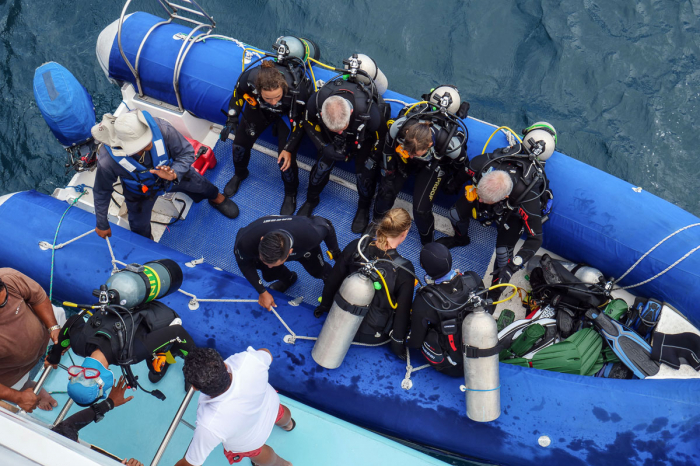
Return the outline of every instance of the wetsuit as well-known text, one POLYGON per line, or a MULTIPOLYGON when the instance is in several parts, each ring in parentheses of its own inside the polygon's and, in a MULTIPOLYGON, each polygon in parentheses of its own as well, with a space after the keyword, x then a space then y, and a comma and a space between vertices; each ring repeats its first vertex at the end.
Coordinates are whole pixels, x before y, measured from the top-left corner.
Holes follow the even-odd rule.
POLYGON ((371 95, 370 88, 358 83, 339 79, 326 84, 309 98, 304 128, 306 133, 311 139, 318 150, 318 158, 310 173, 307 201, 318 205, 321 193, 329 181, 332 168, 336 162, 355 157, 356 180, 359 198, 359 206, 368 209, 375 193, 378 167, 374 150, 378 141, 383 140, 386 129, 386 114, 389 109, 380 96, 371 97, 372 103, 367 103, 371 95), (332 95, 339 95, 351 103, 353 111, 348 128, 341 134, 330 132, 324 124, 320 115, 323 102, 332 95))
POLYGON ((138 157, 112 157, 108 149, 104 144, 99 147, 97 159, 97 167, 93 192, 97 229, 106 230, 110 228, 107 217, 114 184, 119 176, 122 182, 124 196, 128 211, 128 218, 131 231, 146 237, 151 237, 151 213, 158 195, 168 192, 184 192, 197 203, 205 199, 214 200, 218 195, 219 189, 190 166, 196 160, 193 147, 169 122, 159 118, 154 118, 155 123, 162 134, 162 138, 165 155, 158 156, 158 144, 154 143, 153 149, 144 153, 143 160, 138 157), (169 165, 177 175, 177 179, 172 182, 161 179, 151 173, 141 173, 140 165, 146 170, 154 168, 154 160, 160 160, 169 165))
MULTIPOLYGON (((470 161, 468 173, 475 187, 483 175, 483 171, 502 170, 509 174, 513 182, 512 192, 506 199, 491 205, 476 201, 469 201, 466 196, 460 196, 450 211, 450 219, 456 233, 455 239, 468 240, 468 229, 471 218, 475 215, 477 220, 485 224, 495 223, 498 228, 496 243, 496 254, 494 282, 499 282, 498 273, 504 282, 520 268, 524 267, 528 260, 533 257, 541 246, 543 241, 542 218, 543 207, 552 196, 546 185, 546 179, 538 173, 537 165, 524 157, 514 157, 522 153, 520 145, 512 147, 499 149, 492 153, 480 155, 470 161), (521 259, 520 265, 513 265, 514 247, 523 233, 528 236, 517 254, 521 259), (489 163, 501 156, 508 156, 494 162, 489 163)), ((499 296, 502 289, 494 290, 493 296, 499 296)))
POLYGON ((248 167, 252 146, 266 128, 273 124, 273 133, 278 139, 278 152, 287 151, 291 153, 291 165, 287 170, 281 172, 285 195, 296 195, 299 183, 296 155, 303 135, 300 124, 306 109, 306 103, 313 90, 313 84, 304 74, 303 69, 298 66, 288 66, 275 63, 275 68, 283 74, 288 86, 288 90, 276 107, 272 107, 263 100, 259 90, 255 88, 255 81, 261 66, 250 68, 241 74, 234 89, 229 109, 235 111, 236 118, 241 115, 240 122, 235 131, 235 141, 233 147, 233 161, 235 169, 235 175, 243 179, 249 175, 248 167), (256 102, 254 106, 244 99, 244 94, 256 102), (283 118, 284 115, 288 117, 291 128, 283 118))
POLYGON ((79 438, 78 433, 81 429, 93 422, 99 422, 109 410, 115 409, 112 399, 108 398, 98 403, 95 403, 89 407, 82 410, 70 416, 52 428, 51 430, 65 437, 77 442, 79 438))
POLYGON ((129 365, 152 359, 156 353, 164 353, 170 351, 173 356, 185 356, 194 346, 194 342, 182 325, 169 325, 178 315, 170 308, 156 300, 132 310, 133 322, 128 313, 121 313, 123 321, 110 312, 103 314, 99 311, 93 311, 93 315, 85 320, 82 314, 77 314, 68 319, 61 330, 58 344, 54 345, 49 357, 50 364, 59 363, 61 350, 69 346, 77 356, 88 357, 97 349, 101 350, 109 365, 129 365), (135 323, 131 355, 128 350, 132 329, 135 323), (118 331, 126 323, 126 331, 118 331))
POLYGON ((270 232, 279 230, 289 235, 293 250, 287 261, 295 261, 300 262, 307 272, 315 278, 324 279, 330 272, 332 266, 324 261, 321 243, 325 242, 328 250, 335 256, 340 250, 337 241, 335 230, 331 222, 324 218, 320 217, 286 216, 267 216, 259 219, 238 231, 234 247, 235 256, 241 273, 256 290, 260 294, 266 291, 256 271, 260 269, 264 280, 270 282, 278 280, 289 282, 293 273, 284 265, 270 268, 261 261, 259 255, 259 245, 262 237, 270 232))
POLYGON ((438 284, 427 285, 417 292, 413 303, 411 317, 411 334, 405 345, 410 348, 420 349, 429 363, 438 371, 454 377, 463 377, 462 338, 462 322, 467 313, 474 309, 466 306, 471 292, 483 290, 482 280, 475 272, 469 272, 463 275, 452 272, 453 276, 438 284))
MULTIPOLYGON (((408 271, 386 262, 377 262, 376 266, 383 274, 393 303, 397 305, 395 311, 390 305, 384 288, 375 292, 370 308, 361 325, 354 339, 358 342, 375 344, 383 342, 391 338, 391 349, 400 358, 405 358, 404 341, 408 332, 412 299, 414 287, 414 277, 408 271)), ((330 310, 334 298, 345 278, 359 269, 362 260, 357 251, 359 239, 355 239, 343 250, 341 259, 336 261, 329 277, 325 282, 322 297, 322 305, 326 311, 330 310)), ((413 272, 413 265, 407 260, 400 256, 395 249, 384 251, 378 248, 368 238, 363 241, 364 249, 363 253, 370 261, 378 258, 390 260, 395 264, 400 265, 413 272)))
POLYGON ((402 144, 408 127, 423 121, 433 121, 414 118, 401 118, 395 122, 387 133, 383 151, 379 192, 374 207, 373 220, 377 223, 392 207, 407 178, 411 175, 416 175, 413 196, 413 208, 414 220, 423 245, 433 241, 434 219, 432 208, 437 191, 444 179, 465 172, 466 154, 466 140, 461 132, 453 135, 454 143, 447 145, 442 140, 447 138, 446 123, 438 121, 431 127, 433 138, 433 145, 425 156, 418 158, 403 159, 396 151, 397 146, 402 144))

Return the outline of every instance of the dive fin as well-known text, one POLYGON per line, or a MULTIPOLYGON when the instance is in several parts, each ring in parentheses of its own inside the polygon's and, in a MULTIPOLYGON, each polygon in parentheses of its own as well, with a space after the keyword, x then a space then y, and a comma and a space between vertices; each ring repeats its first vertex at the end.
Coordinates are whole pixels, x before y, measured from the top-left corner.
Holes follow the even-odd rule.
POLYGON ((633 331, 596 309, 591 309, 585 313, 587 318, 591 319, 605 340, 614 352, 627 367, 640 379, 657 374, 659 370, 659 365, 651 359, 651 347, 643 338, 633 331))

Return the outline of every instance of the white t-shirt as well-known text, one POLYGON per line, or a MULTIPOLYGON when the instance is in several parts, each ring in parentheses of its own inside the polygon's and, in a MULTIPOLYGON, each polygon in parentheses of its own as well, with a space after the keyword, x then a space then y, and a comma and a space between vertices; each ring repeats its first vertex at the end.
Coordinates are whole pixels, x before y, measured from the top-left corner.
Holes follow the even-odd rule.
POLYGON ((279 397, 268 381, 268 373, 272 358, 268 353, 248 347, 246 351, 232 355, 225 362, 232 377, 232 384, 226 392, 214 398, 201 393, 198 402, 196 429, 185 458, 192 465, 202 465, 212 450, 222 443, 225 449, 233 453, 242 453, 255 450, 263 446, 272 432, 280 404, 279 397))

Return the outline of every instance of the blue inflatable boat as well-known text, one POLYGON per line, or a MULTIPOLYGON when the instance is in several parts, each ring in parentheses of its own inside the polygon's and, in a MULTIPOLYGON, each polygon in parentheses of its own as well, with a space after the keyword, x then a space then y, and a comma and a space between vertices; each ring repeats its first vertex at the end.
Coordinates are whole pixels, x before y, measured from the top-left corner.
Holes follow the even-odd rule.
MULTIPOLYGON (((503 464, 629 465, 644 464, 694 465, 700 463, 700 379, 622 380, 570 375, 500 364, 502 414, 495 422, 479 423, 467 419, 461 382, 428 369, 413 373, 385 347, 352 347, 340 369, 324 370, 311 359, 312 343, 296 336, 318 336, 323 322, 311 315, 321 284, 295 285, 288 296, 275 295, 280 318, 257 305, 257 292, 239 275, 232 252, 236 231, 258 217, 275 213, 277 201, 269 202, 264 194, 276 190, 277 169, 273 159, 255 151, 250 177, 235 199, 241 207, 241 217, 226 221, 205 204, 192 206, 187 219, 167 229, 158 244, 120 228, 113 228, 111 245, 116 261, 141 263, 167 257, 179 263, 184 271, 183 292, 169 295, 163 301, 178 311, 197 344, 215 347, 225 356, 250 346, 269 348, 278 361, 270 382, 285 395, 343 419, 381 433, 461 457, 503 464), (244 300, 225 302, 207 300, 244 300)), ((700 322, 699 256, 692 254, 675 264, 700 244, 700 228, 682 228, 700 223, 699 219, 662 199, 557 152, 546 165, 554 196, 554 211, 545 227, 545 248, 575 262, 586 262, 610 277, 618 277, 661 240, 678 231, 637 265, 617 286, 637 284, 666 271, 654 279, 635 288, 635 294, 664 299, 696 325, 700 322)), ((219 37, 192 43, 184 60, 178 60, 191 28, 171 23, 155 26, 163 20, 144 12, 126 16, 121 33, 122 50, 133 66, 139 53, 139 85, 123 57, 116 39, 117 23, 110 25, 98 40, 98 57, 107 74, 133 96, 140 85, 144 94, 175 116, 182 110, 214 125, 223 125, 225 110, 245 58, 245 44, 219 37), (180 67, 178 97, 172 78, 180 67)), ((92 233, 53 252, 39 247, 39 241, 52 241, 60 223, 56 244, 66 242, 95 228, 94 215, 78 208, 67 210, 68 203, 36 192, 24 192, 0 198, 0 265, 19 269, 53 290, 54 299, 92 303, 92 292, 112 274, 112 257, 105 241, 92 233)), ((331 183, 317 213, 333 220, 343 245, 353 239, 349 231, 357 194, 339 184, 331 183)), ((476 224, 472 243, 454 262, 484 275, 493 250, 494 231, 476 224)), ((230 140, 214 148, 220 163, 207 176, 221 188, 232 175, 230 140)), ((469 117, 469 157, 479 154, 495 127, 469 117)), ((419 243, 414 230, 400 252, 417 263, 419 243)), ((509 144, 501 132, 489 143, 491 149, 509 144)), ((408 102, 415 100, 389 91, 383 97, 408 102)), ((410 354, 413 368, 424 363, 419 353, 410 354)), ((315 79, 328 79, 330 73, 315 67, 315 79)), ((301 150, 300 161, 312 161, 313 152, 301 150)), ((435 211, 443 211, 452 201, 443 198, 435 211)), ((301 203, 308 174, 302 170, 301 203)), ((404 105, 392 101, 394 115, 404 105)), ((135 96, 130 102, 153 103, 135 96)))

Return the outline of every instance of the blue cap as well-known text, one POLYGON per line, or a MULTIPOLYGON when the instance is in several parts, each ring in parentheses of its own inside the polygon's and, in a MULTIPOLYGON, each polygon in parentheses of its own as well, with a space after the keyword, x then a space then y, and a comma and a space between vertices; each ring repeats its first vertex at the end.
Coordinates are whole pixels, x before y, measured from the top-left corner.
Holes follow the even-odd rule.
POLYGON ((95 369, 99 371, 100 375, 98 380, 101 379, 103 385, 101 391, 99 384, 95 383, 88 385, 84 383, 88 381, 72 382, 69 380, 67 387, 67 392, 70 398, 77 404, 84 407, 106 398, 108 393, 112 387, 114 382, 114 376, 112 372, 106 368, 102 363, 91 357, 86 357, 83 362, 82 367, 95 369))

